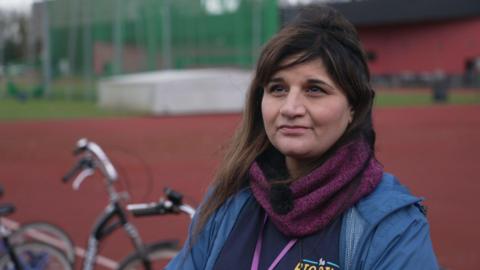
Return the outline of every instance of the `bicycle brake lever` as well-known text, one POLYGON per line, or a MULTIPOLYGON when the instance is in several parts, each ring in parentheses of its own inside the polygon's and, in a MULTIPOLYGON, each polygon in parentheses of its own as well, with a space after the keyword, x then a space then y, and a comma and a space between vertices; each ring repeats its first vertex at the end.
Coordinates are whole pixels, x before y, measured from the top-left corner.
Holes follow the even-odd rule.
POLYGON ((77 190, 81 187, 80 186, 86 178, 94 174, 95 171, 93 169, 89 168, 85 169, 81 172, 78 175, 75 179, 72 185, 72 186, 74 190, 77 190))

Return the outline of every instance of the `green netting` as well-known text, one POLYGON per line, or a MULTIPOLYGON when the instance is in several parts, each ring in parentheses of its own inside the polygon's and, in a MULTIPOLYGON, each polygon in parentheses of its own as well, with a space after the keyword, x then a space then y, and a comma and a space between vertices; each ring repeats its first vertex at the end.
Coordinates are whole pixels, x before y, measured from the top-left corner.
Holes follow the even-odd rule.
POLYGON ((167 68, 179 68, 225 66, 251 68, 262 44, 277 31, 279 24, 277 1, 273 0, 103 0, 57 0, 49 2, 49 8, 52 62, 54 74, 58 75, 62 73, 62 63, 68 63, 70 74, 108 75, 114 73, 128 73, 167 68))

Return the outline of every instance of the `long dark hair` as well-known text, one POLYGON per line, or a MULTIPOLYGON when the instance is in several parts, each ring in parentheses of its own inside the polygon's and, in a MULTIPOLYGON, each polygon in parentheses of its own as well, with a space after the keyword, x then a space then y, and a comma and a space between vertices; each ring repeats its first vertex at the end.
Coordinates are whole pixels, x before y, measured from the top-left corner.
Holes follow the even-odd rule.
POLYGON ((281 30, 264 47, 257 64, 253 79, 249 88, 242 121, 235 134, 214 179, 212 191, 200 210, 198 221, 195 227, 195 234, 201 230, 210 216, 230 197, 248 184, 248 170, 257 157, 272 147, 266 135, 262 120, 261 103, 263 95, 263 88, 275 73, 282 69, 319 58, 323 61, 329 75, 339 87, 343 90, 354 113, 352 121, 345 132, 326 154, 327 155, 350 140, 359 136, 364 136, 373 150, 375 142, 375 134, 372 123, 372 111, 374 92, 370 85, 370 76, 365 54, 360 44, 356 30, 339 12, 331 8, 323 6, 309 6, 300 11, 296 19, 281 30), (283 60, 295 54, 296 60, 285 66, 280 64, 283 60))

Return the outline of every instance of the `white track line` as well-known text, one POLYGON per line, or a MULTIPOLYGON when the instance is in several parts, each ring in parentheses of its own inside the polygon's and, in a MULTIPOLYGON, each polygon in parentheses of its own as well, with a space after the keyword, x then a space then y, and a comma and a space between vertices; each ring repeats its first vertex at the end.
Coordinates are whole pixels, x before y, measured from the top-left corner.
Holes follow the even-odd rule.
MULTIPOLYGON (((45 234, 41 232, 31 232, 31 236, 37 240, 50 244, 57 247, 61 247, 64 246, 63 242, 49 235, 45 234)), ((99 255, 97 255, 96 259, 96 263, 110 269, 114 269, 118 268, 118 263, 112 259, 99 255)), ((18 222, 3 217, 2 222, 5 226, 12 230, 17 230, 20 226, 18 222)), ((86 250, 80 247, 75 246, 75 254, 79 257, 85 258, 86 250)))

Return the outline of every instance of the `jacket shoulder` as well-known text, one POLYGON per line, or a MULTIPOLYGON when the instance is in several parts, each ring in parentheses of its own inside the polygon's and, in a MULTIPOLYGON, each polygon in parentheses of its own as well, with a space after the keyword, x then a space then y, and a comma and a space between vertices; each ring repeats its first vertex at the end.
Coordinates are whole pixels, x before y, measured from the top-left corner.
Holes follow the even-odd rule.
POLYGON ((373 192, 361 200, 356 206, 357 209, 362 217, 370 224, 375 224, 379 222, 387 216, 403 208, 420 203, 424 199, 412 195, 409 190, 398 181, 396 177, 388 173, 384 173, 379 184, 373 192))
POLYGON ((391 174, 385 173, 381 182, 374 192, 357 204, 357 209, 362 217, 367 223, 362 242, 359 246, 359 257, 357 263, 363 266, 363 269, 438 269, 438 267, 431 242, 428 222, 424 214, 419 208, 418 205, 422 198, 411 195, 407 188, 400 184, 396 178, 391 174))

